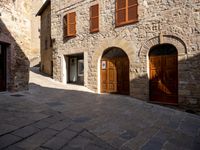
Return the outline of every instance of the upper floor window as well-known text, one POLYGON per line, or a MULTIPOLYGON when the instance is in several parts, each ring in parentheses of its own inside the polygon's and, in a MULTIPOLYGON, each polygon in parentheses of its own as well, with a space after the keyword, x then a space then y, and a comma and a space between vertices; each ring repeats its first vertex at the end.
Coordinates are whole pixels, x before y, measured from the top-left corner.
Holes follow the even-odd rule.
POLYGON ((98 32, 99 30, 99 5, 97 4, 90 7, 90 30, 91 34, 93 32, 98 32))
POLYGON ((116 26, 120 26, 122 25, 134 23, 138 21, 138 4, 137 0, 116 0, 116 26))
POLYGON ((71 13, 66 14, 63 19, 64 19, 64 37, 67 37, 76 36, 76 14, 75 12, 71 12, 71 13))

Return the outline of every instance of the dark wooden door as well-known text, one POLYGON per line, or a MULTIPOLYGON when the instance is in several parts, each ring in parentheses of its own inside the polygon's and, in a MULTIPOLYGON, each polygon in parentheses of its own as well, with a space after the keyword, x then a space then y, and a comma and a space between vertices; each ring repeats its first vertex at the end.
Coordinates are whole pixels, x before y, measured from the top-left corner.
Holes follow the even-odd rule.
POLYGON ((6 89, 6 47, 4 45, 0 45, 0 91, 5 91, 6 89))
POLYGON ((165 55, 163 56, 150 56, 150 101, 162 103, 171 104, 177 104, 178 102, 178 68, 177 55, 165 55))
POLYGON ((122 58, 118 58, 106 59, 101 61, 101 92, 104 93, 115 93, 128 95, 129 93, 129 62, 127 57, 120 57, 122 58))

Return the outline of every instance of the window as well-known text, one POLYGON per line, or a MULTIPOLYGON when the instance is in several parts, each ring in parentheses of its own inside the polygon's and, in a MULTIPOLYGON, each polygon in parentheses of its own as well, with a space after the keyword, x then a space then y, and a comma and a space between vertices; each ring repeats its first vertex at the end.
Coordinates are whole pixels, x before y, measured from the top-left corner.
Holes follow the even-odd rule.
POLYGON ((65 15, 63 19, 64 19, 64 37, 76 36, 76 13, 74 12, 70 13, 67 13, 69 14, 65 15))
POLYGON ((90 7, 90 31, 91 33, 96 32, 100 31, 99 30, 99 5, 97 4, 90 7))
POLYGON ((116 26, 120 26, 122 25, 134 23, 138 21, 138 5, 137 0, 116 0, 116 26))

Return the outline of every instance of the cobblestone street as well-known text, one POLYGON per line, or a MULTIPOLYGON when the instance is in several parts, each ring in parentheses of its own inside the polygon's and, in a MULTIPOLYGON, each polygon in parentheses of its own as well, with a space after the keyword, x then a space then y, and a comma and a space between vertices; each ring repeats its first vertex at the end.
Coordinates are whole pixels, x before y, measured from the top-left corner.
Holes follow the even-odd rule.
POLYGON ((84 87, 75 85, 65 85, 52 80, 48 77, 40 75, 35 67, 30 73, 30 90, 16 93, 12 93, 4 92, 0 93, 0 149, 13 150, 41 150, 45 149, 54 150, 118 150, 168 150, 199 150, 200 146, 200 116, 191 114, 173 109, 144 102, 127 96, 103 94, 101 95, 94 93, 84 87))

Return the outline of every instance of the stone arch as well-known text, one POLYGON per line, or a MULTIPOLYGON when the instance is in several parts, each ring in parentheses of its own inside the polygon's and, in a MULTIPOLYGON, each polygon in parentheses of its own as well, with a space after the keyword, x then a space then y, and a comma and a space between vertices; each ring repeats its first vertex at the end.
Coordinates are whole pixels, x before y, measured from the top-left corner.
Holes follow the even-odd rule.
POLYGON ((161 36, 157 36, 150 39, 145 42, 140 49, 138 55, 140 57, 145 57, 147 56, 149 51, 153 46, 161 44, 170 44, 176 47, 177 51, 178 51, 178 55, 182 55, 187 54, 187 48, 185 43, 184 42, 184 41, 177 37, 173 35, 159 35, 161 36))
POLYGON ((149 101, 153 102, 171 104, 178 104, 178 52, 176 48, 176 47, 171 44, 160 44, 155 46, 154 46, 150 49, 149 54, 149 60, 148 58, 149 64, 149 101))
POLYGON ((135 55, 136 47, 135 48, 133 42, 124 40, 120 40, 116 39, 115 40, 111 39, 108 39, 106 40, 102 43, 100 45, 95 51, 92 58, 93 61, 96 62, 102 57, 104 51, 107 49, 114 47, 121 49, 126 53, 130 61, 130 64, 134 55, 135 55))
MULTIPOLYGON (((88 75, 88 86, 91 89, 99 93, 100 93, 100 61, 102 57, 104 51, 107 49, 114 47, 121 49, 127 54, 129 60, 130 68, 134 61, 136 49, 133 42, 124 40, 114 39, 106 39, 98 45, 100 46, 96 48, 91 56, 91 58, 89 58, 88 62, 91 62, 90 67, 91 75, 92 76, 88 75), (93 82, 91 83, 89 83, 89 82, 93 82)), ((129 75, 129 78, 131 78, 131 75, 129 75)), ((130 74, 130 71, 129 72, 130 74)))

